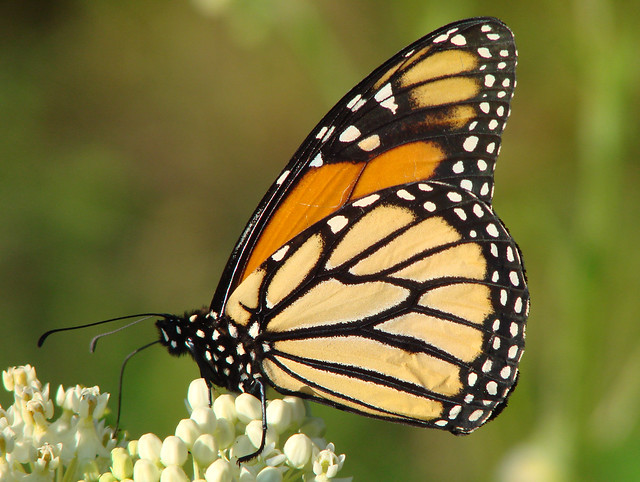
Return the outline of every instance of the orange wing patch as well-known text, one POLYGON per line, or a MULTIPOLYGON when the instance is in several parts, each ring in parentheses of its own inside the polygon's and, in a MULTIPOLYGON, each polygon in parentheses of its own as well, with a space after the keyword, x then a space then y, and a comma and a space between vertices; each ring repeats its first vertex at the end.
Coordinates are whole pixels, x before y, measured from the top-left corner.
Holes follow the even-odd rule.
POLYGON ((349 199, 352 190, 363 168, 362 164, 345 163, 327 164, 319 168, 312 168, 300 180, 283 201, 268 223, 255 246, 243 273, 242 280, 285 243, 311 225, 335 211, 345 204, 349 199))
POLYGON ((433 142, 418 141, 406 144, 387 151, 367 162, 358 163, 342 162, 311 169, 297 184, 271 218, 254 249, 245 269, 242 280, 279 248, 303 230, 341 208, 344 204, 385 188, 416 181, 429 179, 441 161, 445 158, 445 154, 439 145, 433 142))
POLYGON ((387 151, 367 163, 360 176, 351 197, 354 200, 385 188, 406 183, 429 179, 441 161, 445 158, 445 153, 437 143, 420 141, 405 144, 387 151))

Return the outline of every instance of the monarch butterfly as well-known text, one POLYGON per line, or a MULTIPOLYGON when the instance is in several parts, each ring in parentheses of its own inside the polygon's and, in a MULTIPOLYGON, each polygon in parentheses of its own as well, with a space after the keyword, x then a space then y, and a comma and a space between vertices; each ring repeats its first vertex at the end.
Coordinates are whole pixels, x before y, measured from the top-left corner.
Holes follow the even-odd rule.
POLYGON ((256 453, 240 458, 247 461, 264 449, 266 386, 368 416, 413 425, 444 429, 457 434, 470 433, 500 412, 517 381, 519 362, 523 353, 529 296, 519 248, 492 208, 493 172, 515 85, 516 49, 511 31, 496 18, 473 18, 446 25, 405 48, 374 71, 338 102, 312 131, 259 204, 233 250, 209 308, 187 313, 183 316, 164 315, 156 322, 161 342, 172 355, 191 354, 207 384, 256 395, 263 404, 263 438, 256 453))

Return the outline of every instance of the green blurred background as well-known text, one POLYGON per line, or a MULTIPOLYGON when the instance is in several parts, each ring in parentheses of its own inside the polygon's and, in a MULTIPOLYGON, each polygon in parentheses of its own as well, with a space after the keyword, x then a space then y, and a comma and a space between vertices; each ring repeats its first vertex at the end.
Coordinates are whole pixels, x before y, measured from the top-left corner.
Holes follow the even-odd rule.
MULTIPOLYGON (((348 459, 342 473, 364 480, 634 480, 640 477, 640 300, 639 199, 640 16, 637 1, 536 2, 280 0, 119 1, 93 2, 65 0, 1 2, 0 16, 0 366, 34 363, 41 379, 56 385, 80 383, 116 393, 120 363, 127 352, 157 337, 151 322, 102 341, 96 354, 88 355, 88 342, 97 330, 59 334, 38 351, 34 344, 43 330, 145 311, 178 312, 208 304, 228 254, 258 200, 311 128, 348 89, 384 60, 415 39, 453 20, 480 15, 498 16, 514 30, 520 53, 518 86, 496 176, 495 207, 522 248, 529 273, 532 308, 520 381, 507 410, 495 421, 468 437, 380 422, 313 404, 314 413, 327 419, 328 437, 348 459)), ((125 380, 123 425, 135 436, 150 430, 165 436, 186 413, 183 403, 188 382, 199 373, 188 359, 173 359, 156 347, 133 359, 125 380)), ((11 398, 2 391, 0 401, 5 407, 11 398)))

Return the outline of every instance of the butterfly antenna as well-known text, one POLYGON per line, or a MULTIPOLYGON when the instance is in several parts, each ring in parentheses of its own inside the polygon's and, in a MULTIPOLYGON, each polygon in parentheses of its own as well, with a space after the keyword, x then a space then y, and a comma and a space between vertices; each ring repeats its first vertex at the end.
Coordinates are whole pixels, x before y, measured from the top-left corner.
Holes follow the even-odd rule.
POLYGON ((138 323, 146 320, 152 317, 149 315, 134 321, 125 325, 114 330, 97 335, 91 340, 89 349, 91 353, 94 353, 97 343, 100 338, 114 334, 126 329, 138 323))
MULTIPOLYGON (((136 349, 127 355, 123 361, 120 372, 118 391, 117 416, 114 435, 118 433, 121 413, 122 398, 123 388, 123 381, 124 371, 126 366, 128 362, 133 356, 159 342, 161 341, 156 340, 136 349)), ((136 323, 134 322, 127 326, 136 323)), ((142 321, 143 320, 139 320, 135 322, 142 321)))
MULTIPOLYGON (((37 347, 41 347, 49 336, 54 333, 79 329, 90 327, 122 320, 141 317, 147 317, 145 319, 152 317, 158 317, 165 318, 170 316, 166 314, 152 313, 143 313, 141 314, 129 315, 87 324, 50 330, 41 335, 37 343, 37 347)), ((92 346, 96 346, 93 340, 92 341, 92 346)), ((138 323, 136 322, 132 323, 133 324, 138 323)))

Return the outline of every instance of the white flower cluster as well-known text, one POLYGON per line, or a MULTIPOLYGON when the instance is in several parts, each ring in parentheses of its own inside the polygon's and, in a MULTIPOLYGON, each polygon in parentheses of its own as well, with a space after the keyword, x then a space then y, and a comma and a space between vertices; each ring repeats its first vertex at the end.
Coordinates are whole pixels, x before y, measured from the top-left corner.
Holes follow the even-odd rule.
POLYGON ((136 441, 129 442, 128 449, 116 448, 112 451, 112 471, 102 476, 99 482, 111 482, 128 480, 141 481, 182 482, 190 480, 187 472, 192 473, 193 480, 205 480, 209 482, 235 481, 248 482, 275 482, 287 480, 300 480, 322 482, 332 480, 336 482, 350 480, 334 478, 343 465, 345 456, 335 454, 333 445, 320 438, 325 427, 320 419, 308 417, 303 402, 294 396, 270 401, 267 407, 268 428, 265 448, 259 456, 241 465, 237 464, 237 458, 254 452, 260 444, 262 436, 261 405, 258 399, 248 394, 233 395, 225 394, 217 396, 210 408, 207 386, 203 379, 196 379, 189 386, 188 402, 192 416, 179 422, 173 435, 161 440, 154 434, 145 434, 136 441))
POLYGON ((109 464, 110 451, 117 445, 113 435, 113 429, 105 426, 103 417, 110 394, 100 394, 99 387, 87 388, 76 386, 66 390, 60 385, 56 395, 56 403, 62 410, 60 417, 53 422, 54 410, 53 402, 49 397, 49 384, 44 385, 37 379, 35 369, 29 365, 12 367, 2 373, 4 388, 14 394, 14 403, 6 410, 0 405, 0 481, 22 481, 35 482, 56 480, 75 480, 92 475, 95 479, 109 464))
POLYGON ((332 444, 323 439, 324 421, 308 416, 303 402, 294 396, 270 401, 267 406, 268 427, 265 447, 261 454, 248 462, 238 465, 237 458, 253 453, 260 444, 262 437, 261 405, 258 399, 248 394, 233 395, 223 394, 217 396, 210 408, 208 389, 203 379, 194 380, 189 387, 188 400, 190 418, 179 421, 174 434, 162 440, 153 433, 144 434, 139 440, 115 442, 112 428, 106 427, 103 418, 110 394, 100 394, 99 387, 85 388, 78 386, 64 390, 61 385, 57 392, 56 403, 63 411, 55 421, 53 401, 49 399, 49 385, 41 385, 32 366, 12 367, 2 373, 5 389, 14 393, 14 403, 6 410, 0 406, 0 480, 11 482, 73 481, 78 480, 108 482, 122 481, 165 482, 196 480, 208 481, 272 482, 298 480, 321 482, 344 482, 352 479, 335 479, 344 462, 346 455, 336 455, 332 444))

